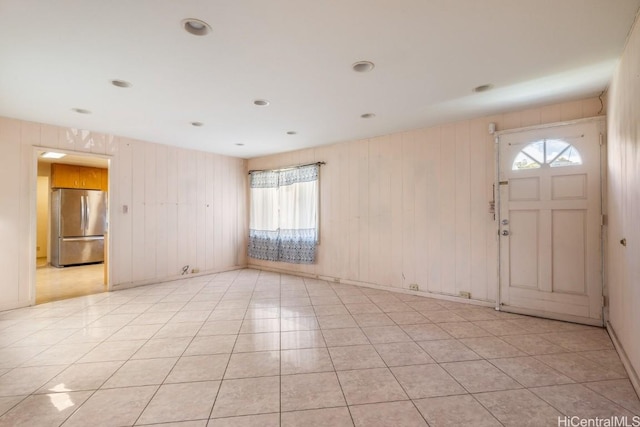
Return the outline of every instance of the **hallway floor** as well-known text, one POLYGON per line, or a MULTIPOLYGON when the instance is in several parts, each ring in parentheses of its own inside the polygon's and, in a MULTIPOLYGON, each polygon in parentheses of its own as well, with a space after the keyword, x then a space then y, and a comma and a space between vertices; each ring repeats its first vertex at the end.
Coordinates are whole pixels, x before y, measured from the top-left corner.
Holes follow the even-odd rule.
POLYGON ((191 427, 218 426, 526 426, 558 426, 558 417, 575 416, 586 418, 640 415, 640 404, 605 329, 503 313, 482 307, 253 270, 242 270, 119 291, 92 295, 0 313, 0 426, 115 426, 154 425, 191 427))
POLYGON ((36 304, 40 304, 86 295, 104 292, 108 289, 104 282, 104 263, 59 268, 47 266, 45 261, 45 266, 38 265, 36 272, 36 304))

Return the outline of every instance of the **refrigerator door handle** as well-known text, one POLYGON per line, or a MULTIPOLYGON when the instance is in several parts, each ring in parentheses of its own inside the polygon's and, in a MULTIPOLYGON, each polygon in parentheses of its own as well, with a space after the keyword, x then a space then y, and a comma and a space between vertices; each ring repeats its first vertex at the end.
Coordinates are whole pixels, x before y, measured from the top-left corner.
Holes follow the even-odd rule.
POLYGON ((85 225, 85 201, 84 196, 80 196, 80 219, 81 223, 80 226, 84 235, 85 225))
POLYGON ((80 242, 87 241, 104 240, 104 236, 91 236, 87 237, 73 237, 65 238, 66 237, 59 238, 64 242, 80 242))
POLYGON ((90 217, 89 195, 83 197, 85 197, 85 235, 87 234, 89 226, 90 218, 90 217))

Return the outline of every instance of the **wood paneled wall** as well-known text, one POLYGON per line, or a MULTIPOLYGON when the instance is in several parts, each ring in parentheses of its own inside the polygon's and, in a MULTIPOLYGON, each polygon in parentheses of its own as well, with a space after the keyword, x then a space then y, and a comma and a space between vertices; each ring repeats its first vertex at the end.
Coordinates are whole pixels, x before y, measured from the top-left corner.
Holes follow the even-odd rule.
POLYGON ((34 147, 53 148, 85 154, 95 154, 110 157, 110 223, 112 283, 114 288, 163 280, 178 277, 184 264, 199 269, 201 273, 225 270, 246 265, 246 160, 96 133, 4 118, 0 118, 0 149, 2 153, 0 175, 3 183, 0 190, 0 309, 28 305, 31 299, 29 292, 35 257, 35 228, 31 226, 35 213, 35 168, 34 147), (129 213, 123 213, 125 204, 129 213))
POLYGON ((321 276, 394 288, 409 289, 410 284, 417 284, 421 291, 456 296, 462 291, 471 293, 471 299, 495 302, 497 285, 496 272, 496 228, 492 214, 488 212, 494 185, 494 138, 488 132, 488 126, 492 121, 501 130, 602 115, 602 105, 597 97, 581 100, 362 140, 342 143, 249 160, 249 169, 263 169, 319 161, 328 162, 321 169, 321 226, 317 262, 314 266, 268 262, 250 259, 249 264, 257 267, 321 276))
POLYGON ((633 369, 630 376, 637 390, 640 394, 640 342, 639 338, 640 321, 640 230, 638 223, 640 216, 640 78, 640 25, 637 20, 635 26, 629 37, 626 47, 615 74, 609 91, 608 140, 608 222, 606 254, 606 279, 609 296, 609 321, 633 369), (626 247, 619 242, 626 238, 626 247))

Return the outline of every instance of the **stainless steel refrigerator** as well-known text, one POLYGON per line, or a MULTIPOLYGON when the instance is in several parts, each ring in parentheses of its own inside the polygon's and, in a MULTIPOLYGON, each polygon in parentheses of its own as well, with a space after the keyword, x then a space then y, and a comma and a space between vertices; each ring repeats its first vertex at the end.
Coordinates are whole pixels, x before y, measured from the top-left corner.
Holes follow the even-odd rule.
POLYGON ((106 192, 93 190, 65 189, 53 189, 51 203, 51 264, 56 267, 62 267, 71 265, 104 262, 104 235, 106 227, 107 211, 106 192))

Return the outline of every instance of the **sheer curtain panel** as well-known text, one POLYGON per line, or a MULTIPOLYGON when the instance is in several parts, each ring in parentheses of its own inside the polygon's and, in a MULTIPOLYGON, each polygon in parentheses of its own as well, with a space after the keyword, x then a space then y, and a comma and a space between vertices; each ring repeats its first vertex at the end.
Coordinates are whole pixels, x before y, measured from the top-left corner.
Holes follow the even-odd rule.
POLYGON ((251 258, 273 261, 310 264, 314 264, 318 233, 318 189, 319 165, 313 165, 278 171, 259 171, 251 173, 250 186, 250 230, 248 254, 251 258))

